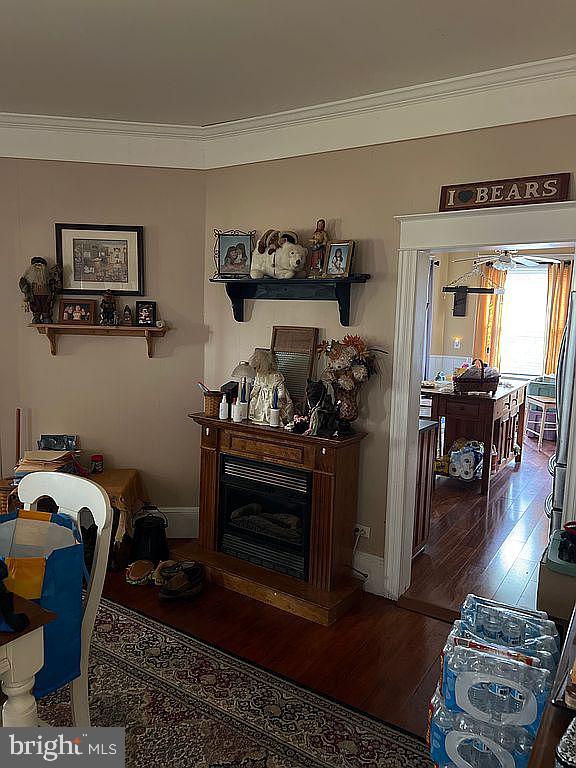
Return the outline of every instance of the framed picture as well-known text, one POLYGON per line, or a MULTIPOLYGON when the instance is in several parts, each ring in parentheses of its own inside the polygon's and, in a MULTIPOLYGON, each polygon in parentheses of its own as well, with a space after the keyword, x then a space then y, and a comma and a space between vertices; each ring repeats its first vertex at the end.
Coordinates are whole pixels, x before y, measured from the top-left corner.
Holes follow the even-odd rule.
POLYGON ((324 277, 347 277, 350 273, 352 259, 354 247, 354 241, 350 240, 336 243, 330 243, 327 256, 324 277))
POLYGON ((62 272, 62 294, 103 294, 107 289, 116 294, 144 295, 143 228, 140 226, 116 226, 81 224, 64 224, 55 224, 57 262, 62 272))
POLYGON ((156 326, 156 302, 150 301, 136 301, 135 325, 140 326, 156 326))
POLYGON ((97 324, 97 301, 93 300, 70 298, 72 299, 64 299, 60 298, 59 302, 58 323, 68 325, 93 325, 97 324))
POLYGON ((59 435, 41 435, 41 439, 37 441, 38 448, 42 450, 67 451, 73 451, 77 449, 78 439, 78 435, 68 435, 63 434, 59 435))
POLYGON ((219 230, 214 230, 216 240, 214 254, 216 269, 219 277, 250 277, 251 262, 255 231, 245 232, 238 230, 223 231, 219 230))

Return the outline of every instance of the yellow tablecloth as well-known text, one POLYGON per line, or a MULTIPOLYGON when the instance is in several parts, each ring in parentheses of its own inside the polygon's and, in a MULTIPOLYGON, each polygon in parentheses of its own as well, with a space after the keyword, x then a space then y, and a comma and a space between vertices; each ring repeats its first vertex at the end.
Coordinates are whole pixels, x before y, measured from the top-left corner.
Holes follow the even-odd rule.
POLYGON ((102 487, 108 494, 112 506, 118 509, 120 513, 120 519, 115 538, 117 542, 121 541, 125 533, 133 535, 132 520, 134 515, 149 498, 145 490, 138 469, 123 469, 109 468, 100 473, 90 475, 90 479, 102 487))

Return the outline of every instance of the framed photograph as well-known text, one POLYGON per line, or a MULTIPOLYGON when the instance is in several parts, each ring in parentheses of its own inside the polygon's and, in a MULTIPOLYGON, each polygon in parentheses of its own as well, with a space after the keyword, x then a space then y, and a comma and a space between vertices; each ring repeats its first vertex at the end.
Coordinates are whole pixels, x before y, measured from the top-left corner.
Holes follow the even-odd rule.
POLYGON ((140 326, 156 326, 156 302, 152 301, 137 301, 136 304, 135 321, 135 325, 140 326))
POLYGON ((62 294, 103 294, 107 289, 116 294, 144 295, 143 228, 140 226, 116 226, 81 224, 64 224, 55 224, 57 262, 62 272, 62 294))
POLYGON ((216 241, 214 251, 214 256, 216 268, 219 277, 250 277, 251 262, 255 231, 245 232, 238 230, 223 231, 219 230, 214 230, 216 241))
POLYGON ((64 299, 60 298, 59 302, 58 323, 68 325, 97 325, 97 300, 77 299, 73 298, 69 299, 64 299))
POLYGON ((326 260, 326 264, 324 274, 324 278, 341 277, 346 277, 350 274, 354 245, 354 241, 350 240, 337 243, 330 243, 326 260))

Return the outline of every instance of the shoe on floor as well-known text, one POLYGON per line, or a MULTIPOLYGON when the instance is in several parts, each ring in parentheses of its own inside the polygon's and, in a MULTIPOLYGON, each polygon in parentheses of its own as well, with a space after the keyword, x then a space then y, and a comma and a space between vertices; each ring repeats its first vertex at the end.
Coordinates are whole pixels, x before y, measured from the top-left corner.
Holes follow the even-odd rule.
POLYGON ((126 580, 128 584, 135 585, 143 585, 148 583, 152 579, 155 568, 154 563, 149 560, 137 560, 128 566, 126 573, 126 580))
POLYGON ((154 573, 154 583, 160 586, 164 585, 173 577, 184 570, 187 570, 196 566, 197 565, 196 561, 181 561, 167 560, 159 563, 159 564, 154 573))
POLYGON ((202 564, 196 563, 192 564, 186 564, 190 567, 185 567, 177 573, 165 584, 161 588, 159 594, 160 599, 169 599, 188 598, 198 595, 202 590, 204 578, 204 568, 202 564))

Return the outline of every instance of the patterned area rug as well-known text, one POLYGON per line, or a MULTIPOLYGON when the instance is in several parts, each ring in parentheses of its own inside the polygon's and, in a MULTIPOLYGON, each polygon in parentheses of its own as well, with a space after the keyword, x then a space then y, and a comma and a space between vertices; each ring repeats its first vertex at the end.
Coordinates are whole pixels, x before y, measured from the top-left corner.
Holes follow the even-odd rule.
MULTIPOLYGON (((331 701, 195 639, 104 599, 98 614, 91 655, 91 723, 100 726, 126 726, 127 765, 136 768, 361 768, 431 768, 425 745, 415 737, 331 701)), ((71 725, 68 692, 67 688, 40 701, 40 717, 51 725, 71 725)))

